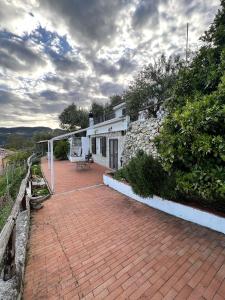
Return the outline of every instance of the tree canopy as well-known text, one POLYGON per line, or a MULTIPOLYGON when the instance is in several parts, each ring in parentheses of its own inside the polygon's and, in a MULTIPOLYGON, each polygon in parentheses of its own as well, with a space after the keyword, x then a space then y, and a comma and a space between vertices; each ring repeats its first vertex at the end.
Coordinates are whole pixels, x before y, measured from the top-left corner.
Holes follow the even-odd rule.
MULTIPOLYGON (((89 111, 84 109, 78 109, 76 105, 73 103, 64 109, 62 113, 59 116, 60 124, 61 128, 71 131, 81 129, 79 128, 84 128, 88 127, 89 122, 88 118, 89 114, 89 111)), ((113 96, 109 97, 109 101, 104 104, 99 103, 96 101, 92 102, 90 110, 92 113, 95 119, 99 121, 104 121, 107 115, 111 114, 113 111, 113 107, 118 104, 122 102, 123 100, 122 96, 118 95, 111 95, 113 96)))
POLYGON ((80 129, 81 128, 86 128, 88 125, 88 111, 84 109, 79 108, 73 103, 64 109, 63 111, 59 116, 60 124, 61 128, 71 131, 80 129))
POLYGON ((150 117, 151 116, 155 116, 160 106, 166 100, 171 96, 173 87, 177 77, 178 71, 183 67, 184 61, 178 56, 171 56, 167 58, 163 53, 161 56, 152 63, 148 64, 137 76, 134 81, 130 84, 129 88, 124 92, 123 97, 126 103, 128 113, 134 121, 138 116, 138 112, 141 108, 148 107, 150 117))

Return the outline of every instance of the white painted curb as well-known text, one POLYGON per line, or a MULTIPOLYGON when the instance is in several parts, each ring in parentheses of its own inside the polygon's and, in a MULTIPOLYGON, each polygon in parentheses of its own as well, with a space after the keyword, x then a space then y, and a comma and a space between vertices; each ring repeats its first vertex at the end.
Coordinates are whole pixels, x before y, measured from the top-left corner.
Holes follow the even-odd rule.
POLYGON ((153 196, 152 198, 144 198, 134 193, 129 185, 114 179, 111 177, 103 174, 103 180, 104 184, 131 198, 135 199, 135 200, 146 204, 149 206, 165 212, 169 214, 180 218, 214 230, 225 234, 225 218, 194 208, 181 204, 161 198, 157 196, 153 196))

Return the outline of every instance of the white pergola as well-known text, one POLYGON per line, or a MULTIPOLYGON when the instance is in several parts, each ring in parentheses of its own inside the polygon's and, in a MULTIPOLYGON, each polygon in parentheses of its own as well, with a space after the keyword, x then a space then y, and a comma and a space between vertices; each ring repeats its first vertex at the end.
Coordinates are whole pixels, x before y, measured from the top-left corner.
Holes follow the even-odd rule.
POLYGON ((54 145, 54 141, 56 141, 66 139, 79 133, 81 133, 87 131, 87 128, 83 129, 81 129, 76 131, 64 134, 57 136, 49 140, 48 141, 48 169, 50 169, 50 171, 51 177, 50 175, 51 181, 51 188, 53 194, 54 192, 55 179, 54 164, 54 153, 53 149, 54 145))

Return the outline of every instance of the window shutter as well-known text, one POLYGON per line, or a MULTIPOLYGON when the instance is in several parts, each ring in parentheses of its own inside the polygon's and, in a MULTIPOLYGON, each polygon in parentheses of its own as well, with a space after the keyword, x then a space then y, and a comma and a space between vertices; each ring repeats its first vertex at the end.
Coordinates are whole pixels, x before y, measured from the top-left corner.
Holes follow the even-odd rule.
POLYGON ((92 138, 92 153, 95 154, 96 154, 96 138, 94 138, 96 137, 92 138))
POLYGON ((102 156, 106 157, 106 137, 102 137, 101 140, 101 150, 102 156))

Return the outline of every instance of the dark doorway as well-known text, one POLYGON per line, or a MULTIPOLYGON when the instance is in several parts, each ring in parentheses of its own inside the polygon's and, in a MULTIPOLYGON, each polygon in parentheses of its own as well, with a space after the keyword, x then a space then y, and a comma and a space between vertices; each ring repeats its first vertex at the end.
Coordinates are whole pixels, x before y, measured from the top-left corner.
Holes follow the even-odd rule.
POLYGON ((118 168, 118 139, 109 139, 109 166, 112 170, 113 169, 117 170, 118 168))

